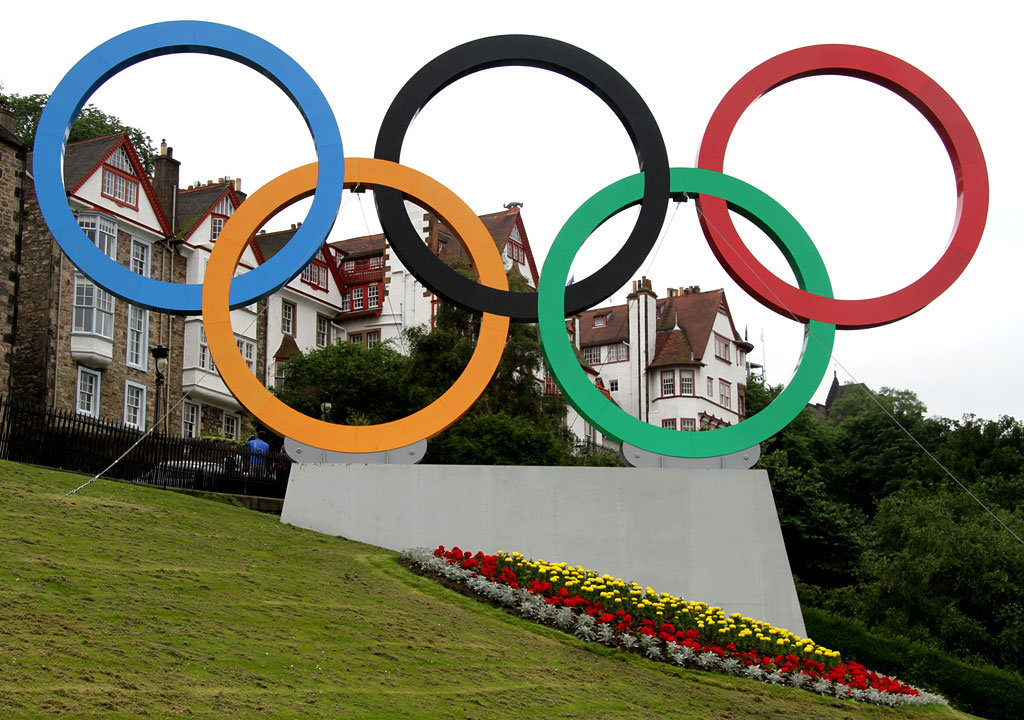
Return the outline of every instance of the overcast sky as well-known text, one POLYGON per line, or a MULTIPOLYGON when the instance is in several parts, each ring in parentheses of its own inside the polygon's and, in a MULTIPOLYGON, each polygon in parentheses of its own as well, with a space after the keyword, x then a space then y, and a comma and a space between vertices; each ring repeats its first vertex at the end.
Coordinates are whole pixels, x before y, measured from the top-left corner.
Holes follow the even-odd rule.
MULTIPOLYGON (((912 389, 936 416, 1024 417, 1024 373, 1018 371, 1024 328, 1015 291, 1021 286, 1022 163, 1018 74, 1024 67, 1018 21, 995 3, 792 2, 722 3, 434 3, 408 2, 323 4, 298 1, 287 3, 173 3, 171 11, 144 3, 106 14, 83 3, 20 3, 6 11, 9 31, 0 47, 0 80, 6 93, 51 92, 66 71, 92 48, 118 33, 149 22, 189 19, 228 23, 261 36, 294 57, 321 87, 337 116, 347 156, 371 156, 380 121, 399 88, 425 63, 458 43, 509 32, 545 35, 580 46, 614 66, 644 97, 661 127, 672 166, 693 166, 707 120, 721 98, 744 73, 776 54, 809 44, 842 43, 864 45, 898 56, 931 76, 957 101, 975 128, 985 152, 992 189, 987 228, 973 263, 946 294, 912 317, 879 329, 839 332, 834 353, 840 380, 912 389)), ((944 252, 956 209, 953 171, 938 137, 920 114, 894 94, 864 81, 832 77, 803 79, 769 93, 744 114, 728 148, 725 170, 777 198, 807 229, 825 260, 837 297, 870 297, 894 291, 923 274, 944 252)), ((447 184, 481 215, 518 200, 538 265, 565 219, 594 192, 636 170, 636 160, 624 129, 598 99, 571 81, 540 70, 503 68, 465 78, 431 100, 408 135, 401 161, 447 184)), ((178 55, 150 60, 122 72, 97 91, 91 102, 174 147, 184 185, 231 175, 250 193, 280 173, 316 159, 309 133, 293 105, 264 77, 233 62, 214 57, 178 55)), ((788 382, 799 355, 802 327, 762 307, 736 286, 709 252, 690 202, 674 213, 658 249, 637 273, 649 275, 660 296, 671 286, 725 287, 735 321, 756 346, 751 359, 765 364, 769 383, 788 382)), ((573 268, 577 280, 602 264, 631 226, 632 216, 624 213, 588 242, 573 268)), ((333 239, 378 231, 371 196, 345 203, 333 239)), ((737 220, 743 238, 767 267, 792 280, 781 254, 755 228, 737 220)), ((267 226, 272 230, 303 218, 304 209, 296 206, 267 226)), ((821 401, 831 381, 831 369, 815 399, 821 401)))

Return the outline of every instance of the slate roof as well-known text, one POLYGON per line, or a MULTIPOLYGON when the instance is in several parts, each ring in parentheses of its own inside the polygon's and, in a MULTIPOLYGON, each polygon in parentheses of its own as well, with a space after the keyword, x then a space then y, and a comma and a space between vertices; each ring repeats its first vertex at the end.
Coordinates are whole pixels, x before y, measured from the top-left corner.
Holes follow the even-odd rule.
POLYGON ((87 140, 70 143, 66 146, 64 162, 64 179, 65 187, 69 189, 78 185, 111 151, 127 134, 120 132, 87 140))
POLYGON ((598 345, 612 344, 629 340, 628 317, 627 305, 619 305, 588 310, 581 313, 580 326, 580 347, 588 347, 598 345), (607 316, 604 327, 594 327, 595 317, 607 316))
POLYGON ((178 231, 177 238, 182 239, 188 237, 196 226, 217 203, 225 192, 233 186, 233 181, 225 181, 195 188, 178 191, 176 210, 176 216, 178 231))
POLYGON ((295 229, 281 231, 261 233, 256 235, 253 240, 258 249, 261 262, 269 261, 289 241, 296 231, 295 229))
POLYGON ((24 149, 25 145, 18 136, 0 124, 0 140, 18 149, 24 149))
POLYGON ((343 259, 350 260, 382 254, 385 248, 386 240, 383 234, 371 235, 348 239, 342 241, 330 243, 331 248, 343 253, 343 259))

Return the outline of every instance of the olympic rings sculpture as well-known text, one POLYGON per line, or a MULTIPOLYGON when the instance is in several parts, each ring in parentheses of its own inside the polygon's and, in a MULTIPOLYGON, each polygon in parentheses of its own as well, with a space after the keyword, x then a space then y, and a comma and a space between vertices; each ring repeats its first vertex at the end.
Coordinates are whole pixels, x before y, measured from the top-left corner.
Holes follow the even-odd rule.
POLYGON ((479 397, 498 364, 511 319, 538 320, 543 354, 567 401, 605 435, 660 454, 679 457, 710 457, 744 450, 779 431, 805 407, 826 372, 836 329, 864 328, 894 322, 920 310, 948 288, 970 262, 982 236, 988 209, 988 176, 981 146, 966 116, 940 86, 913 66, 879 51, 848 45, 818 45, 786 52, 754 68, 729 91, 714 112, 702 139, 696 168, 670 168, 661 132, 644 100, 619 73, 588 52, 556 40, 530 36, 495 36, 460 45, 427 64, 402 87, 382 121, 373 159, 345 158, 334 115, 317 85, 294 60, 265 40, 232 27, 195 20, 142 26, 107 41, 80 60, 61 81, 42 113, 35 143, 34 171, 40 208, 57 242, 76 266, 100 286, 120 298, 155 311, 202 315, 209 345, 225 384, 254 416, 273 430, 315 447, 344 452, 377 452, 398 448, 437 434, 454 422, 479 397), (78 226, 67 205, 62 170, 64 150, 72 122, 93 91, 117 72, 147 58, 176 53, 208 53, 235 60, 264 74, 290 97, 304 117, 314 140, 318 162, 286 173, 255 192, 226 223, 211 254, 203 286, 161 282, 132 273, 101 253, 78 226), (956 176, 957 211, 949 246, 934 267, 909 286, 884 296, 860 300, 836 299, 818 250, 794 217, 764 193, 722 172, 726 146, 739 117, 753 101, 778 86, 805 76, 826 74, 860 77, 897 93, 921 112, 941 137, 956 176), (421 283, 444 300, 482 314, 481 333, 474 356, 456 383, 432 405, 401 420, 374 426, 341 426, 314 420, 283 405, 250 372, 235 343, 228 312, 273 293, 302 271, 330 233, 344 188, 357 183, 374 188, 378 214, 393 250, 421 283), (793 380, 771 405, 737 425, 700 433, 676 432, 648 425, 609 403, 586 377, 571 349, 564 318, 601 302, 629 280, 656 242, 671 197, 695 193, 703 232, 717 258, 739 285, 768 308, 806 323, 804 349, 793 380), (500 256, 478 217, 450 191, 427 176, 399 164, 403 140, 413 118, 441 89, 478 70, 511 65, 538 67, 562 74, 596 93, 620 118, 636 150, 640 172, 602 189, 573 213, 558 235, 544 263, 537 294, 510 293, 500 256), (232 277, 247 240, 280 209, 311 194, 314 199, 306 219, 288 244, 269 261, 240 277, 232 277), (411 198, 441 217, 464 242, 481 282, 461 277, 428 251, 402 208, 403 197, 411 198), (571 261, 591 233, 611 216, 637 203, 642 209, 621 251, 590 277, 565 287, 571 261), (740 212, 770 236, 788 260, 800 287, 794 287, 774 276, 747 250, 729 218, 729 210, 740 212))

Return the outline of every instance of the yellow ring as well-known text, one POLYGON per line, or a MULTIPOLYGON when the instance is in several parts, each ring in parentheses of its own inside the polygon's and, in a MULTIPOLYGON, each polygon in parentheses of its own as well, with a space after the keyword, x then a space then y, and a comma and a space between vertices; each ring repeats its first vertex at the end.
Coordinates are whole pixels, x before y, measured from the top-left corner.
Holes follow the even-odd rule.
MULTIPOLYGON (((267 183, 243 203, 223 227, 208 261, 202 296, 203 321, 208 345, 224 382, 241 404, 267 427, 300 442, 326 450, 346 452, 378 452, 402 447, 440 433, 464 414, 485 389, 499 363, 508 334, 509 317, 483 313, 478 343, 469 364, 450 389, 428 407, 399 420, 372 426, 340 426, 311 418, 282 403, 252 374, 238 349, 230 319, 229 294, 232 278, 245 247, 253 234, 281 209, 315 192, 318 165, 314 163, 290 171, 267 183)), ((483 223, 455 194, 431 178, 404 166, 380 159, 345 158, 345 188, 359 183, 369 188, 380 185, 398 189, 442 219, 461 238, 482 283, 497 290, 509 289, 501 256, 483 223)))

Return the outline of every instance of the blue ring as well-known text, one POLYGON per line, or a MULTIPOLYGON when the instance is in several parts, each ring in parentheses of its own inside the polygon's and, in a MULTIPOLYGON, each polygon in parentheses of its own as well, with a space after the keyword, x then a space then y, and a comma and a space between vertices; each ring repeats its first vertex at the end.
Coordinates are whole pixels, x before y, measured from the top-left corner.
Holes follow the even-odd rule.
POLYGON ((202 313, 201 284, 179 284, 147 278, 130 271, 102 253, 82 231, 68 205, 63 176, 64 150, 72 123, 91 94, 108 79, 124 69, 149 58, 178 53, 204 53, 232 59, 261 73, 283 90, 300 111, 312 135, 319 165, 316 188, 308 215, 291 240, 268 261, 232 281, 230 307, 243 307, 276 291, 301 271, 312 259, 332 228, 340 206, 344 177, 344 153, 336 119, 321 90, 301 66, 277 47, 254 35, 230 26, 198 21, 174 21, 140 27, 110 39, 83 57, 62 79, 42 111, 35 139, 33 168, 38 203, 45 220, 64 253, 85 274, 114 296, 151 310, 185 315, 202 313))

